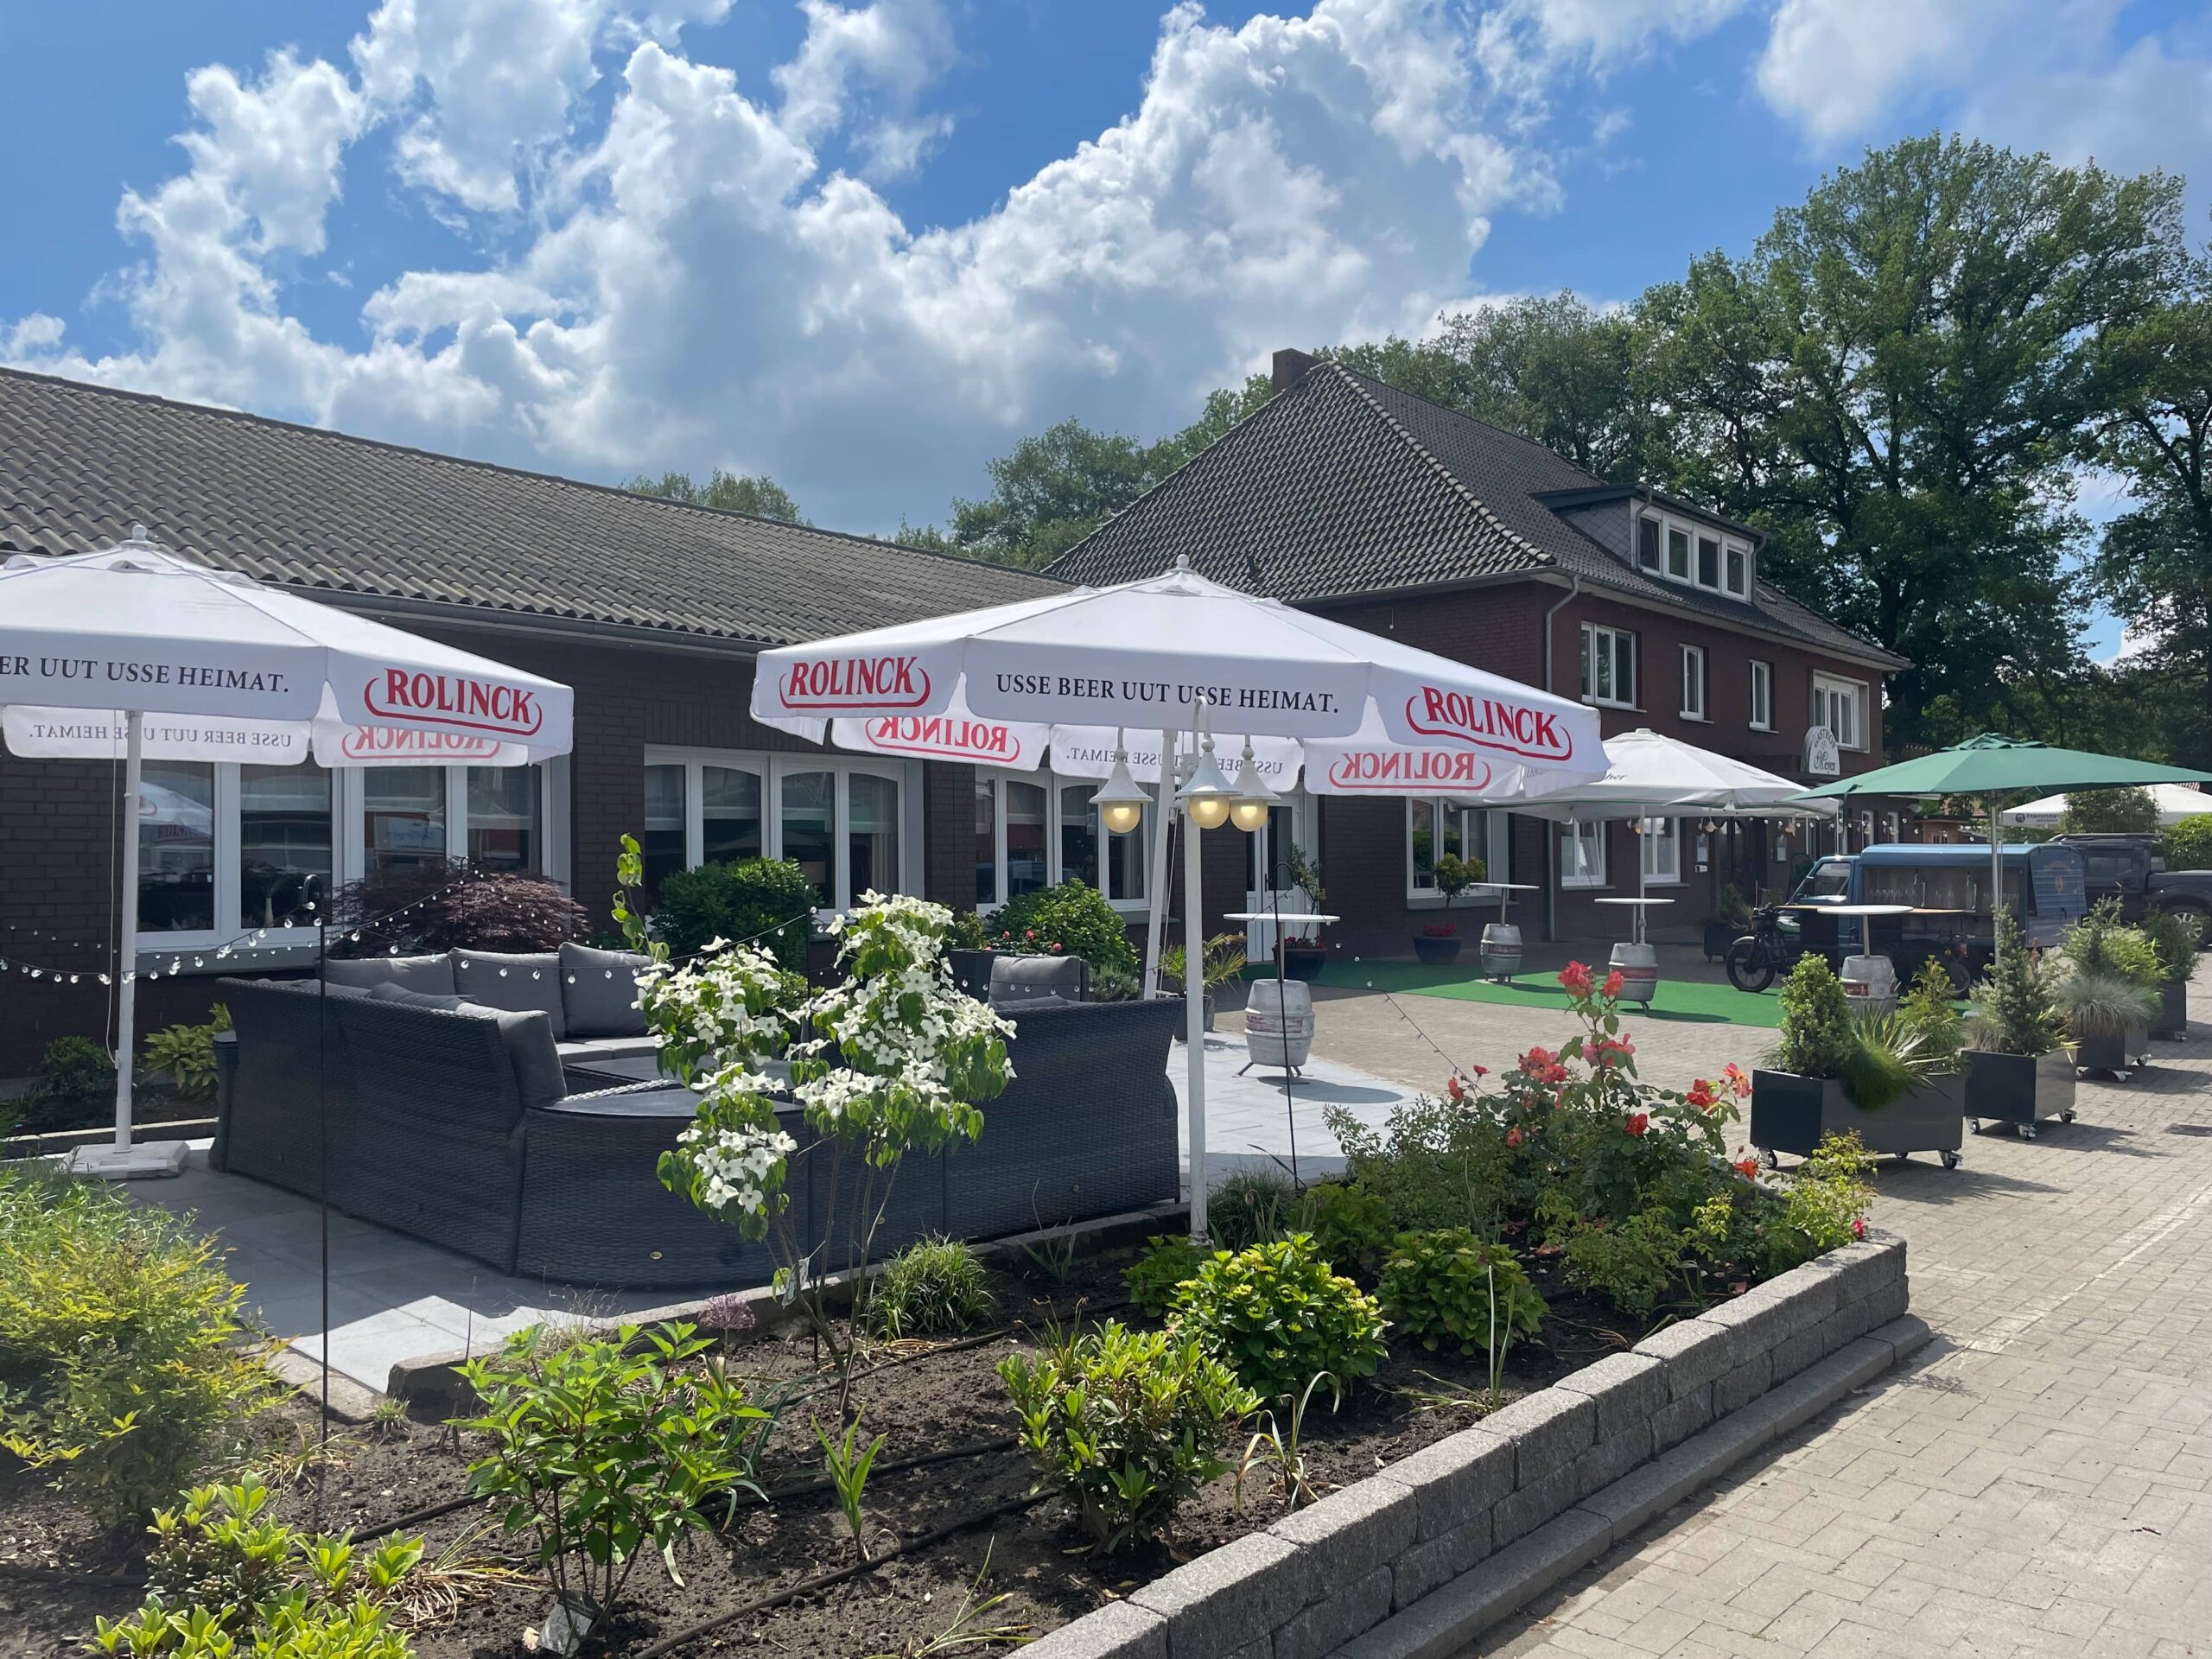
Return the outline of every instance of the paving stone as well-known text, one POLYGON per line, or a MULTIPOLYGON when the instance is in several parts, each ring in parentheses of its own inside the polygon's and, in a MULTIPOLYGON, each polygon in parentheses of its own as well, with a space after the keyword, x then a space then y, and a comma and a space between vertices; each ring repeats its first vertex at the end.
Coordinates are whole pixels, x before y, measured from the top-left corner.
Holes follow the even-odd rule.
POLYGON ((1389 1614, 1392 1605, 1393 1574, 1389 1567, 1381 1567, 1325 1600, 1308 1607, 1273 1634, 1271 1659, 1324 1659, 1349 1640, 1378 1624, 1389 1614))
POLYGON ((1402 1459, 1385 1471, 1391 1479, 1412 1488, 1416 1495, 1416 1538, 1425 1543, 1487 1514, 1497 1501, 1514 1490, 1517 1452, 1513 1440, 1484 1427, 1466 1429, 1402 1459))
POLYGON ((1555 1389, 1544 1389, 1521 1398, 1484 1420, 1484 1431, 1512 1442, 1515 1448, 1515 1486, 1519 1489, 1532 1487, 1570 1464, 1594 1443, 1597 1415, 1594 1403, 1589 1397, 1555 1389))
POLYGON ((1397 1617, 1343 1645, 1339 1659, 1450 1659, 1467 1638, 1601 1554, 1611 1538, 1610 1524, 1604 1517, 1586 1510, 1572 1510, 1507 1549, 1503 1549, 1397 1617))
POLYGON ((1671 1396, 1677 1401, 1711 1384, 1734 1366, 1732 1339, 1727 1327, 1692 1319, 1669 1325, 1639 1342, 1632 1352, 1662 1360, 1666 1365, 1671 1396))
POLYGON ((1306 1606, 1306 1584, 1294 1548, 1265 1532, 1246 1535, 1216 1548, 1129 1594, 1129 1605, 1160 1615, 1166 1622, 1166 1659, 1225 1659, 1252 1641, 1255 1632, 1270 1633, 1306 1606))
POLYGON ((1307 1576, 1306 1600, 1318 1603, 1338 1595, 1389 1564, 1416 1542, 1419 1489, 1402 1483, 1395 1469, 1356 1482, 1272 1525, 1268 1533, 1300 1550, 1301 1572, 1307 1576))
POLYGON ((1650 1418, 1671 1397, 1664 1363, 1651 1356, 1631 1352, 1611 1355, 1561 1380, 1555 1387, 1561 1390, 1586 1395, 1592 1400, 1597 1410, 1596 1438, 1599 1443, 1621 1433, 1648 1433, 1650 1418))

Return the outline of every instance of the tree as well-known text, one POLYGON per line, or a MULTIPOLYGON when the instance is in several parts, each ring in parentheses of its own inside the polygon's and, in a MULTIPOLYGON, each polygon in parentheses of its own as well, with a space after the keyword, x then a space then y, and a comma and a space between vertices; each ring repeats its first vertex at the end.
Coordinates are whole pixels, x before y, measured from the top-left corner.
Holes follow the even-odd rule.
POLYGON ((2076 791, 2069 794, 2058 826, 2063 834, 2111 832, 2157 834, 2159 828, 2159 812, 2156 798, 2143 787, 2076 791))
POLYGON ((1762 573, 1796 596, 1914 663, 1890 683, 1889 733, 1899 743, 1940 741, 1931 711, 1940 703, 1970 728, 2001 709, 2003 681, 2077 672, 2082 589, 2067 577, 2066 557, 2087 532, 2070 505, 2080 441, 2116 398, 2119 374, 2108 341, 2151 316, 2180 256, 2180 181, 2157 174, 2126 179, 1961 140, 1908 139, 1820 182, 1802 206, 1783 209, 1748 260, 1708 255, 1680 283, 1655 287, 1636 308, 1651 338, 1643 372, 1669 442, 1666 481, 1770 531, 1762 573))
POLYGON ((626 486, 633 493, 791 524, 807 524, 793 498, 769 476, 732 474, 717 467, 703 485, 696 483, 690 474, 670 470, 657 480, 640 474, 626 486))

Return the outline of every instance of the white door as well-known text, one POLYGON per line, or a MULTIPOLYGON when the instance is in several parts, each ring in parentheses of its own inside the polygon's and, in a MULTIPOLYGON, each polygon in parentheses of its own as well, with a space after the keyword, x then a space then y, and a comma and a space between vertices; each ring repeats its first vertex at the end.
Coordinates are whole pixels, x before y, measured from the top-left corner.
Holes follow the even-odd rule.
MULTIPOLYGON (((1314 799, 1300 788, 1287 795, 1270 812, 1267 828, 1246 837, 1247 889, 1243 908, 1249 912, 1308 913, 1315 907, 1310 895, 1293 886, 1288 874, 1293 845, 1318 856, 1315 837, 1316 813, 1314 799)), ((1247 957, 1255 963, 1272 959, 1275 948, 1274 926, 1271 921, 1255 919, 1246 924, 1247 957)), ((1284 931, 1291 941, 1311 938, 1316 931, 1311 925, 1286 925, 1284 931)))

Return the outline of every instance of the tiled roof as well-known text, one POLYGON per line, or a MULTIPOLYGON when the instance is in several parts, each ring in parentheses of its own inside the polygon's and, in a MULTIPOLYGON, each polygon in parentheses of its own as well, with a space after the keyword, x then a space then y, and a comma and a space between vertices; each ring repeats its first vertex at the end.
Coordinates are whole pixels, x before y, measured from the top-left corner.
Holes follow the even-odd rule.
POLYGON ((1761 583, 1750 602, 1663 582, 1645 574, 1586 534, 1542 498, 1573 492, 1610 493, 1607 484, 1537 443, 1419 398, 1339 364, 1323 362, 1052 565, 1051 575, 1098 584, 1151 575, 1185 555, 1202 575, 1294 601, 1413 589, 1514 575, 1580 575, 1586 584, 1901 667, 1904 663, 1761 583))
POLYGON ((174 551, 274 584, 486 608, 547 620, 638 627, 740 644, 779 645, 1034 596, 1060 585, 1030 573, 377 442, 248 415, 0 369, 0 552, 80 553, 121 540, 135 520, 174 551))

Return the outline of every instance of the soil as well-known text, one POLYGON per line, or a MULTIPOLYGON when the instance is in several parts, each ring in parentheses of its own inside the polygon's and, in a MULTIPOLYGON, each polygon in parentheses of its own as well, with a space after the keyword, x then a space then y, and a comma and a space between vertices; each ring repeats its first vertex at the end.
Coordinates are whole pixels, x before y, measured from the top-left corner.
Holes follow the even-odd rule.
MULTIPOLYGON (((741 1653, 843 1659, 912 1654, 952 1624, 967 1599, 1005 1598, 976 1622, 1033 1637, 1068 1622, 1216 1546, 1280 1519, 1287 1505, 1259 1474, 1237 1503, 1231 1479, 1218 1480, 1183 1510, 1173 1546, 1092 1557, 1063 1504, 1050 1498, 923 1547, 842 1583, 716 1628, 673 1650, 683 1656, 741 1653)), ((1007 1328, 987 1338, 876 1346, 855 1388, 865 1436, 887 1437, 866 1496, 874 1551, 1027 1497, 1034 1471, 1010 1440, 1017 1425, 994 1365, 1049 1320, 1111 1317, 1143 1323, 1123 1302, 1119 1263, 1084 1263, 1065 1287, 1007 1276, 1000 1284, 1007 1328)), ((691 1535, 676 1550, 681 1586, 650 1556, 637 1566, 606 1652, 631 1655, 855 1560, 835 1497, 823 1489, 786 1491, 819 1480, 823 1463, 802 1403, 788 1408, 760 1475, 776 1502, 741 1505, 724 1530, 691 1535)), ((76 1651, 97 1615, 118 1618, 138 1605, 143 1540, 100 1535, 32 1473, 0 1469, 0 1656, 50 1656, 76 1651), (29 1576, 56 1570, 89 1577, 48 1583, 29 1576)), ((296 1400, 272 1416, 268 1432, 287 1478, 276 1505, 279 1517, 305 1529, 365 1531, 464 1495, 471 1440, 433 1422, 333 1431, 331 1458, 320 1469, 298 1467, 315 1433, 310 1408, 296 1400)), ((1308 1476, 1317 1492, 1334 1491, 1479 1420, 1484 1362, 1412 1349, 1332 1413, 1318 1396, 1304 1432, 1308 1476)), ((468 1585, 458 1609, 411 1627, 420 1659, 521 1659, 550 1599, 527 1556, 528 1535, 506 1539, 483 1503, 409 1526, 427 1536, 429 1554, 509 1563, 525 1580, 468 1585)), ((1529 1268, 1551 1310, 1539 1339, 1515 1347, 1504 1377, 1508 1398, 1540 1388, 1640 1338, 1644 1325, 1566 1287, 1541 1260, 1529 1268)), ((731 1369, 772 1389, 818 1378, 810 1338, 798 1335, 747 1344, 731 1350, 731 1369)))

